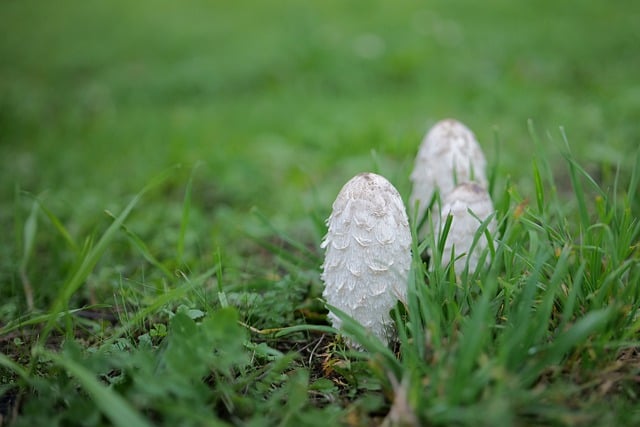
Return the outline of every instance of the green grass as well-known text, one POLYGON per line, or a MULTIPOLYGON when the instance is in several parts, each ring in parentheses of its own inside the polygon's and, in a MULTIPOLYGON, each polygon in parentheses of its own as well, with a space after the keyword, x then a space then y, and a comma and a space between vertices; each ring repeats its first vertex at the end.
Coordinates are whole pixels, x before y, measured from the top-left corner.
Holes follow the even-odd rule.
MULTIPOLYGON (((640 68, 640 9, 633 0, 615 3, 538 1, 528 6, 502 0, 411 2, 270 2, 66 1, 54 3, 30 0, 0 3, 0 425, 371 425, 393 420, 422 425, 635 425, 640 424, 640 222, 640 93, 636 71, 640 68), (384 174, 407 199, 413 158, 426 129, 443 117, 455 117, 472 127, 487 155, 499 229, 491 266, 456 278, 449 269, 428 269, 416 255, 407 306, 395 311, 400 341, 392 350, 381 346, 345 318, 346 332, 370 351, 350 353, 326 322, 319 277, 326 217, 341 186, 355 174, 368 170, 384 174)), ((429 239, 413 244, 415 254, 442 243, 429 239)))

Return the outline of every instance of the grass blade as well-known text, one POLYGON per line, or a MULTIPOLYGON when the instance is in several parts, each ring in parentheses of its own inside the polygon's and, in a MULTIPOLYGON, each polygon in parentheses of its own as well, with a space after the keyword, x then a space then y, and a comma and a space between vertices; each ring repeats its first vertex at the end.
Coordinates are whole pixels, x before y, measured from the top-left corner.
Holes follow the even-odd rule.
POLYGON ((497 126, 493 126, 494 155, 494 159, 491 167, 489 171, 488 184, 488 189, 489 194, 494 195, 493 191, 494 191, 497 179, 500 162, 500 155, 501 151, 500 149, 501 143, 499 130, 497 126))
POLYGON ((612 309, 607 308, 591 311, 578 320, 565 332, 559 335, 548 348, 543 358, 540 362, 540 367, 547 366, 559 363, 564 356, 573 348, 585 342, 590 335, 595 333, 603 327, 608 321, 612 313, 612 309))
MULTIPOLYGON (((108 245, 122 226, 129 215, 145 193, 163 181, 168 175, 173 168, 165 172, 155 179, 136 195, 134 197, 103 234, 94 247, 90 248, 88 252, 84 256, 78 268, 68 280, 63 285, 58 295, 51 308, 51 313, 54 314, 64 310, 70 298, 81 286, 92 271, 106 249, 108 245)), ((45 342, 53 327, 55 320, 55 316, 52 316, 45 326, 39 338, 38 344, 41 344, 45 342)))
POLYGON ((584 191, 576 170, 574 164, 567 155, 566 159, 568 163, 569 169, 570 178, 578 204, 578 210, 580 218, 580 223, 583 229, 588 228, 590 223, 589 216, 585 200, 584 191))
MULTIPOLYGON (((125 233, 130 241, 148 262, 157 268, 168 278, 174 278, 173 274, 153 255, 148 247, 140 237, 139 237, 125 225, 122 223, 121 228, 125 233)), ((110 211, 104 212, 114 220, 116 220, 116 218, 110 211)))
POLYGON ((252 213, 269 231, 271 235, 276 236, 280 240, 276 244, 270 239, 258 237, 247 233, 247 236, 265 249, 272 253, 285 263, 295 267, 310 268, 315 269, 321 262, 318 254, 310 249, 306 246, 277 228, 259 209, 253 207, 252 213), (285 248, 281 247, 284 243, 285 248))
POLYGON ((540 173, 537 162, 534 158, 533 163, 533 168, 535 188, 536 198, 539 214, 540 212, 541 216, 544 211, 545 207, 544 202, 544 190, 540 173))
POLYGON ((181 218, 180 231, 177 244, 177 264, 181 266, 184 256, 184 250, 186 231, 188 226, 191 206, 191 196, 193 179, 196 171, 200 163, 197 163, 193 168, 186 186, 183 204, 182 214, 181 218))
POLYGON ((563 128, 561 126, 560 131, 568 151, 563 154, 568 164, 570 178, 578 204, 578 209, 582 227, 585 231, 590 225, 590 221, 589 214, 585 197, 585 192, 582 184, 581 177, 584 177, 599 194, 601 197, 606 198, 607 196, 593 179, 575 160, 572 156, 566 134, 563 128))
POLYGON ((33 290, 29 279, 27 275, 27 267, 33 250, 37 228, 37 221, 38 205, 36 201, 34 201, 31 208, 30 213, 24 225, 23 234, 23 252, 19 267, 20 275, 28 308, 31 311, 34 307, 34 303, 33 290))
POLYGON ((11 321, 0 329, 0 336, 7 334, 18 329, 24 328, 28 326, 35 325, 51 321, 55 322, 63 316, 70 315, 95 308, 99 308, 110 307, 107 305, 99 304, 97 305, 83 306, 83 307, 70 310, 67 310, 55 313, 48 313, 31 316, 27 315, 11 321))
POLYGON ((0 353, 0 365, 16 373, 19 377, 28 382, 30 380, 30 376, 28 372, 24 368, 14 361, 2 353, 0 353))
POLYGON ((628 203, 632 208, 638 194, 640 182, 640 148, 636 153, 635 163, 632 169, 632 174, 629 185, 628 193, 628 203))
POLYGON ((333 306, 327 304, 327 306, 335 315, 339 317, 342 322, 342 326, 340 333, 348 337, 362 346, 362 348, 373 354, 379 354, 382 358, 383 364, 387 371, 393 373, 400 380, 402 373, 402 366, 386 345, 370 333, 360 324, 343 311, 333 306))
POLYGON ((276 329, 277 331, 274 336, 278 338, 298 332, 316 332, 336 334, 340 332, 330 326, 320 325, 306 324, 298 325, 276 329))
POLYGON ((60 234, 69 246, 74 252, 78 252, 78 246, 73 238, 66 228, 55 214, 50 210, 38 199, 36 199, 41 210, 47 217, 54 227, 60 234))
POLYGON ((69 374, 76 378, 98 407, 104 414, 115 426, 122 427, 151 427, 150 423, 125 400, 111 389, 102 384, 94 377, 93 373, 81 365, 71 360, 50 352, 44 353, 58 365, 65 369, 69 374))

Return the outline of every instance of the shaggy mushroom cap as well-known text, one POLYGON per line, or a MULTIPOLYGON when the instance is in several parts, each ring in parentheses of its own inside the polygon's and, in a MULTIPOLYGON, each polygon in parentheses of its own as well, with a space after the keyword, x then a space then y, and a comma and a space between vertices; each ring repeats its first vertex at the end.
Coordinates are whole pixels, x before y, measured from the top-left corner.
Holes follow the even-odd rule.
POLYGON ((474 135, 464 124, 452 119, 447 119, 439 122, 432 127, 426 135, 422 142, 415 160, 414 169, 410 177, 412 184, 412 192, 410 198, 410 208, 412 212, 418 202, 417 222, 422 219, 436 190, 439 189, 441 200, 447 197, 457 184, 468 182, 476 182, 485 187, 487 183, 486 174, 486 159, 474 135))
MULTIPOLYGON (((332 212, 327 221, 328 231, 321 247, 326 249, 321 278, 325 285, 323 296, 327 303, 343 311, 387 344, 393 333, 389 312, 399 300, 406 301, 408 274, 411 262, 411 236, 405 208, 400 195, 393 185, 382 176, 371 173, 363 173, 354 177, 344 185, 333 204, 332 212)), ((334 327, 341 329, 342 321, 331 311, 328 316, 334 327)), ((356 343, 348 342, 352 347, 357 347, 356 343)))
MULTIPOLYGON (((456 259, 454 265, 455 272, 459 275, 463 272, 468 257, 469 271, 475 271, 479 263, 481 254, 487 247, 488 242, 484 232, 470 253, 471 248, 475 235, 483 222, 494 212, 494 207, 489 194, 484 188, 475 183, 465 183, 457 186, 444 200, 440 215, 436 220, 434 225, 437 231, 437 239, 439 239, 448 216, 452 215, 451 227, 447 236, 442 255, 442 266, 445 267, 451 259, 452 251, 456 259)), ((494 235, 497 227, 495 217, 489 223, 487 228, 491 235, 494 235)), ((488 254, 485 262, 489 261, 488 254)))

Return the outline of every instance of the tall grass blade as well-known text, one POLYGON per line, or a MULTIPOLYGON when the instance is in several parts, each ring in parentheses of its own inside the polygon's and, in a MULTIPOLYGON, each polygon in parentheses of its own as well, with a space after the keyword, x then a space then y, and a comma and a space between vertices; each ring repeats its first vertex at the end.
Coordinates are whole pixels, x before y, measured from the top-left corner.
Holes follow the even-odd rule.
POLYGON ((605 199, 607 196, 593 179, 575 160, 572 156, 568 140, 564 128, 560 127, 560 131, 566 146, 567 151, 563 155, 568 164, 570 178, 578 204, 578 209, 581 221, 582 229, 585 230, 590 226, 590 221, 589 214, 585 197, 585 192, 582 184, 581 177, 587 180, 596 191, 605 199))

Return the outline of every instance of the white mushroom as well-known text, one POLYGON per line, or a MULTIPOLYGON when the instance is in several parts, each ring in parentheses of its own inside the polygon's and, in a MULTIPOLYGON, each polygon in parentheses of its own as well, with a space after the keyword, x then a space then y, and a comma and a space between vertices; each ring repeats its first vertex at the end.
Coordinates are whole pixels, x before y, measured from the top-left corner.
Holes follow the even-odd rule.
MULTIPOLYGON (((480 238, 471 252, 472 243, 482 223, 495 211, 489 194, 484 188, 475 183, 464 183, 459 185, 444 199, 440 217, 435 219, 434 226, 437 231, 436 242, 439 240, 448 216, 452 214, 452 222, 446 238, 441 260, 443 268, 448 264, 453 253, 456 258, 454 265, 455 273, 460 275, 464 269, 468 257, 469 271, 473 272, 477 267, 482 253, 487 247, 488 243, 485 233, 480 238)), ((497 227, 495 217, 487 224, 487 229, 493 237, 497 227)), ((489 254, 484 261, 489 262, 489 254)))
POLYGON ((432 127, 426 135, 422 142, 415 160, 414 169, 410 177, 412 184, 412 192, 410 198, 410 209, 412 213, 417 201, 418 205, 417 222, 422 219, 437 188, 442 200, 452 191, 457 184, 474 181, 485 187, 487 183, 486 174, 486 159, 473 133, 464 124, 452 119, 447 119, 439 122, 432 127))
MULTIPOLYGON (((406 301, 408 274, 411 262, 411 236, 406 211, 400 195, 393 185, 382 176, 372 173, 363 173, 354 177, 344 185, 333 204, 332 212, 327 221, 328 232, 321 246, 326 249, 321 278, 325 285, 323 295, 327 303, 343 311, 387 344, 393 332, 389 312, 399 300, 406 301)), ((331 311, 328 316, 334 327, 341 329, 342 321, 331 311)), ((359 345, 348 341, 354 348, 359 345)))

